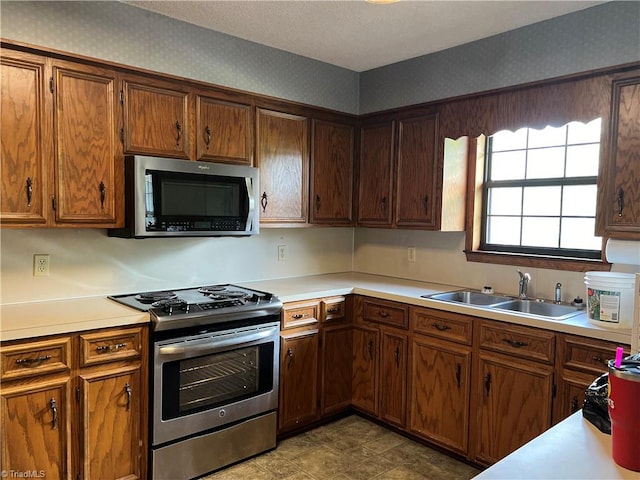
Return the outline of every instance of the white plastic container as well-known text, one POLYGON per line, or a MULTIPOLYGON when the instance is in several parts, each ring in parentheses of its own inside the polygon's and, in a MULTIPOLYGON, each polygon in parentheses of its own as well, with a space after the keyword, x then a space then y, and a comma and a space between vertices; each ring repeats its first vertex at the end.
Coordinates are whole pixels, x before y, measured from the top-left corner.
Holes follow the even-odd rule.
POLYGON ((611 272, 585 272, 585 282, 587 294, 587 314, 590 322, 606 328, 631 328, 633 318, 635 274, 611 272))

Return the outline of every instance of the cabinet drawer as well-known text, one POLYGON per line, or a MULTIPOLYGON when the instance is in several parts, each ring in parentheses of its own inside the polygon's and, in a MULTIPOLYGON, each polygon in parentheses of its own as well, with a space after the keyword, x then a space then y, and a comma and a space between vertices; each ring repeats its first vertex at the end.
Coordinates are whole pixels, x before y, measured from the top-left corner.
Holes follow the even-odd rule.
POLYGON ((345 317, 345 297, 336 297, 334 298, 323 299, 321 302, 321 314, 322 322, 331 322, 343 320, 345 317))
POLYGON ((142 328, 136 328, 132 329, 125 329, 111 330, 95 333, 89 333, 80 335, 80 366, 83 367, 104 363, 140 357, 142 349, 142 328))
POLYGON ((307 325, 311 325, 318 322, 319 304, 317 301, 308 301, 306 302, 297 302, 286 304, 284 306, 282 316, 282 329, 286 329, 295 328, 307 325))
MULTIPOLYGON (((609 342, 586 338, 563 336, 563 350, 562 367, 579 370, 598 375, 607 371, 607 361, 615 358, 615 354, 617 345, 609 342)), ((629 354, 629 349, 626 345, 625 350, 626 354, 629 354)))
POLYGON ((400 327, 407 329, 408 327, 408 307, 397 303, 380 300, 369 300, 365 299, 363 302, 363 316, 364 320, 400 327))
POLYGON ((71 366, 71 340, 69 336, 59 338, 35 342, 22 343, 10 346, 3 346, 0 351, 2 369, 1 380, 3 381, 69 370, 71 366))
POLYGON ((501 352, 520 357, 539 361, 550 364, 553 364, 555 341, 555 337, 554 333, 536 329, 502 323, 482 321, 480 325, 480 331, 479 342, 480 348, 501 352))
POLYGON ((411 308, 411 325, 414 332, 423 334, 468 345, 472 344, 472 318, 462 316, 434 310, 419 308, 411 308))

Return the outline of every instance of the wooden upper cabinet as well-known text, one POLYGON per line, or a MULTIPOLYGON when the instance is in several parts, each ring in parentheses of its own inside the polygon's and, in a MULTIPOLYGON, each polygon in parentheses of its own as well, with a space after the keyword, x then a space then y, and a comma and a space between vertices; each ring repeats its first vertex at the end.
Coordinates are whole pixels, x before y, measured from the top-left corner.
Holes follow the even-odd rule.
POLYGON ((599 182, 597 224, 596 232, 603 236, 626 239, 640 239, 640 77, 637 73, 632 76, 622 77, 613 81, 610 125, 608 138, 609 143, 600 151, 604 152, 601 162, 600 174, 602 178, 599 182))
POLYGON ((51 131, 49 101, 47 86, 46 58, 3 49, 0 54, 1 78, 0 82, 1 120, 0 138, 1 142, 1 155, 0 222, 5 226, 12 224, 23 226, 27 224, 44 225, 47 221, 48 176, 49 172, 47 168, 50 160, 51 131))
POLYGON ((122 99, 124 106, 124 128, 123 133, 124 153, 154 155, 166 157, 190 159, 190 144, 189 112, 190 94, 187 88, 181 89, 179 84, 127 77, 123 79, 122 90, 122 99))
POLYGON ((397 226, 431 227, 435 225, 434 219, 436 200, 436 150, 437 114, 419 117, 402 119, 398 120, 398 142, 395 222, 397 226))
POLYGON ((311 179, 310 206, 310 223, 338 225, 353 225, 353 192, 354 170, 354 127, 349 125, 313 119, 312 124, 311 179))
POLYGON ((71 224, 79 223, 105 226, 121 226, 123 219, 123 162, 121 145, 117 140, 118 121, 116 111, 117 97, 115 72, 76 64, 54 63, 53 72, 55 94, 54 121, 55 139, 54 143, 56 194, 55 202, 56 222, 71 224))
POLYGON ((358 224, 364 226, 392 226, 392 215, 393 183, 395 163, 394 156, 395 120, 380 124, 362 125, 360 133, 360 149, 358 203, 358 224))
POLYGON ((196 136, 197 160, 249 165, 253 163, 253 107, 248 103, 237 103, 208 96, 204 94, 196 94, 196 136))
POLYGON ((260 207, 261 223, 307 223, 308 191, 308 121, 306 117, 258 108, 256 115, 257 130, 256 139, 256 166, 260 168, 260 207))

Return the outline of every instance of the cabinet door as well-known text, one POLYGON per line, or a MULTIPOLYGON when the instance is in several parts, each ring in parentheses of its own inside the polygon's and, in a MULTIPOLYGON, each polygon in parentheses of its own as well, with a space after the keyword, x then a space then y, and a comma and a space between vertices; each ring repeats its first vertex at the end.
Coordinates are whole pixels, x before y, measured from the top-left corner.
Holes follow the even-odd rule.
POLYGON ((317 224, 349 225, 353 224, 353 202, 354 126, 317 120, 312 120, 312 131, 311 182, 310 222, 317 224))
POLYGON ((634 239, 640 238, 640 76, 613 81, 612 108, 608 152, 602 160, 603 164, 600 173, 603 177, 601 197, 599 202, 601 219, 599 219, 600 233, 609 236, 634 239))
POLYGON ((385 421, 400 427, 405 427, 406 399, 407 339, 407 335, 399 331, 382 329, 381 333, 380 356, 380 416, 385 421))
POLYGON ((146 455, 141 424, 144 413, 142 399, 146 397, 142 382, 141 364, 136 364, 105 371, 99 370, 88 373, 80 373, 80 383, 82 403, 81 410, 82 439, 81 448, 81 477, 85 479, 143 479, 143 467, 146 455))
POLYGON ((34 471, 42 477, 58 479, 69 479, 73 477, 70 471, 71 459, 71 448, 69 442, 71 425, 69 412, 70 406, 70 377, 64 377, 51 380, 40 380, 17 386, 3 386, 1 396, 1 411, 2 427, 1 431, 2 447, 2 472, 12 471, 19 472, 34 471))
POLYGON ((123 83, 124 125, 123 137, 124 141, 124 152, 141 154, 190 159, 189 119, 188 115, 189 95, 188 91, 176 89, 176 84, 162 84, 145 80, 140 81, 125 79, 123 83))
POLYGON ((352 352, 353 340, 352 329, 350 325, 341 325, 334 327, 323 326, 321 330, 321 389, 321 396, 320 403, 322 416, 330 415, 348 409, 351 404, 352 388, 352 352))
POLYGON ((585 396, 585 391, 590 384, 597 378, 590 374, 569 370, 562 370, 558 383, 557 391, 557 395, 554 401, 553 412, 554 410, 553 419, 554 424, 559 422, 581 409, 583 405, 585 396))
POLYGON ((551 408, 553 381, 553 367, 526 361, 520 361, 515 358, 481 351, 478 364, 478 374, 476 382, 477 420, 476 436, 472 442, 475 450, 475 459, 482 463, 490 464, 499 460, 545 431, 551 426, 551 408))
POLYGON ((430 115, 421 117, 402 119, 398 121, 398 141, 396 199, 396 225, 400 226, 431 227, 435 226, 434 212, 437 201, 436 196, 436 151, 437 115, 430 115))
POLYGON ((256 165, 260 168, 260 188, 261 192, 260 207, 261 223, 305 223, 307 219, 308 191, 308 134, 307 119, 304 117, 262 109, 257 109, 256 165))
POLYGON ((353 352, 352 375, 352 405, 356 408, 376 416, 378 415, 378 388, 377 379, 378 375, 379 343, 379 334, 377 329, 360 326, 353 327, 353 352))
POLYGON ((197 160, 208 160, 218 162, 251 165, 253 158, 253 120, 252 107, 248 104, 230 102, 197 94, 196 99, 196 116, 197 120, 196 131, 197 160))
POLYGON ((123 226, 123 170, 121 145, 116 140, 117 125, 116 112, 115 72, 78 65, 66 64, 54 64, 55 94, 54 124, 55 128, 56 210, 56 222, 65 223, 98 224, 102 226, 123 226))
POLYGON ((43 225, 47 222, 48 174, 46 167, 50 160, 51 135, 49 100, 45 91, 46 74, 45 69, 47 60, 40 57, 2 49, 0 56, 1 77, 0 81, 1 121, 2 127, 0 131, 1 148, 0 171, 1 178, 0 199, 0 220, 4 226, 11 224, 23 225, 28 224, 43 225))
POLYGON ((469 420, 471 358, 470 348, 416 335, 412 340, 410 373, 409 416, 408 425, 411 432, 440 444, 463 455, 467 455, 469 420))
POLYGON ((395 121, 382 124, 362 126, 360 133, 359 190, 358 203, 358 224, 365 226, 390 226, 392 222, 392 204, 394 161, 394 137, 395 121))
POLYGON ((318 377, 318 330, 314 329, 300 333, 281 335, 280 364, 281 371, 280 384, 279 415, 279 432, 300 427, 318 418, 318 397, 317 393, 318 377))

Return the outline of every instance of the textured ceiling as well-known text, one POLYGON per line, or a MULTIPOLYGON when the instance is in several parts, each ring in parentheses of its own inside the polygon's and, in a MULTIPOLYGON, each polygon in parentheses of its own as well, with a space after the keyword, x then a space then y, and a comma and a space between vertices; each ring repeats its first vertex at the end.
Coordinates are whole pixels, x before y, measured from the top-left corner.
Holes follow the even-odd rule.
POLYGON ((359 72, 445 49, 606 2, 596 1, 460 1, 402 0, 394 4, 376 5, 361 0, 341 1, 328 0, 316 1, 282 1, 278 0, 244 1, 222 0, 210 1, 126 1, 125 3, 210 29, 359 72))

